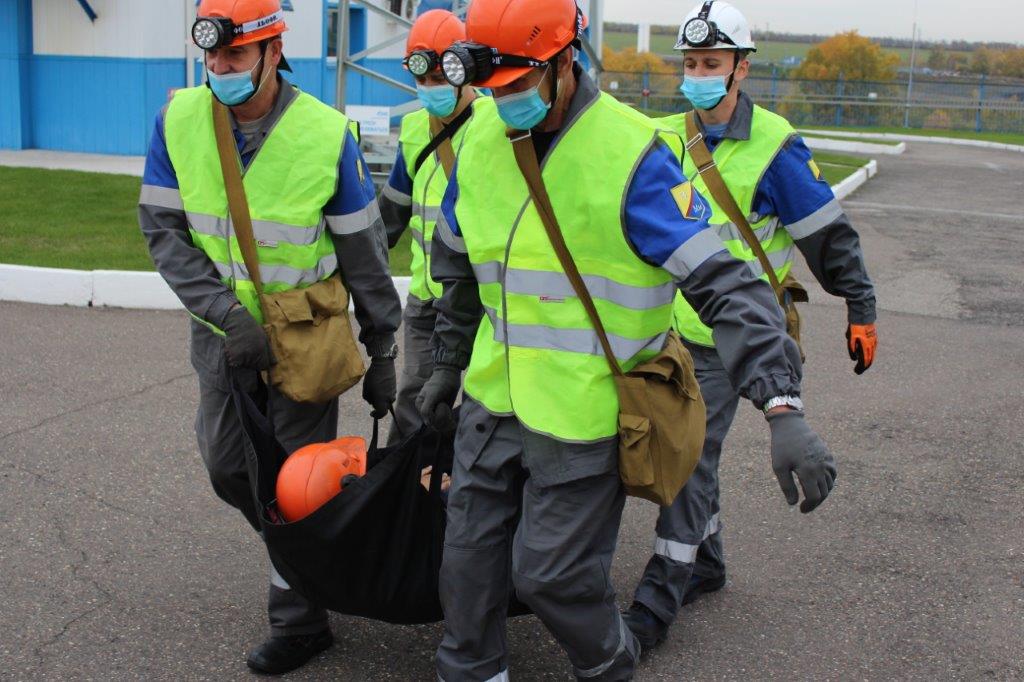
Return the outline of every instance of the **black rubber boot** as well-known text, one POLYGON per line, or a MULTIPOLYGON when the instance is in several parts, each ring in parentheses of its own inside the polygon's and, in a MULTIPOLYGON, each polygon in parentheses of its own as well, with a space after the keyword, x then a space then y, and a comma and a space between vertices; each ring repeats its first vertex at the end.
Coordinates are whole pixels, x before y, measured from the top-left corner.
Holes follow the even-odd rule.
POLYGON ((662 642, 666 637, 670 625, 662 621, 645 605, 636 601, 623 614, 623 618, 627 626, 636 637, 644 653, 648 652, 662 642))
POLYGON ((689 580, 683 597, 682 604, 684 606, 692 603, 705 594, 711 593, 722 589, 726 583, 726 579, 725 575, 714 578, 708 578, 694 574, 689 580))
POLYGON ((307 635, 270 637, 248 654, 247 666, 256 673, 268 675, 280 675, 301 667, 314 657, 329 648, 333 643, 333 636, 329 629, 318 633, 307 635))

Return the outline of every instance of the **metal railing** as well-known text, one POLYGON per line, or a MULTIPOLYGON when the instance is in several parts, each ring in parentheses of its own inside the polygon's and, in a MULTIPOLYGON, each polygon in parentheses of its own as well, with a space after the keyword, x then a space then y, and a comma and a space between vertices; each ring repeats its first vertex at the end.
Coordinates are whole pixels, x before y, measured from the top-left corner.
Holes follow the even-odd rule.
MULTIPOLYGON (((1024 133, 1024 81, 1000 81, 982 78, 973 81, 924 79, 916 77, 909 98, 907 81, 847 81, 841 78, 831 81, 790 80, 775 74, 771 76, 751 76, 744 81, 743 88, 759 104, 788 118, 796 126, 822 125, 844 127, 900 127, 982 131, 1024 133)), ((601 77, 601 87, 620 99, 645 110, 676 112, 689 110, 688 103, 679 91, 682 74, 670 74, 606 72, 601 77)))

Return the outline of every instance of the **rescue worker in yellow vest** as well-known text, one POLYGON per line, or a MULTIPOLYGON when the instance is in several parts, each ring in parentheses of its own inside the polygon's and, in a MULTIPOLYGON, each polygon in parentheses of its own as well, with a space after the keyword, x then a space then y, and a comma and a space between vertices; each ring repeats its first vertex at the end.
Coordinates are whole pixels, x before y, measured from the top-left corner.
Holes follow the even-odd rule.
MULTIPOLYGON (((340 272, 353 298, 362 342, 372 360, 363 385, 363 397, 383 417, 396 397, 395 335, 400 319, 400 301, 389 273, 385 235, 370 175, 345 116, 297 89, 277 74, 288 67, 282 53, 281 35, 286 29, 279 0, 202 0, 191 36, 205 52, 206 85, 178 91, 158 116, 146 162, 138 219, 157 269, 191 314, 191 360, 199 379, 199 405, 195 425, 199 448, 217 495, 241 511, 257 531, 259 526, 246 468, 242 429, 230 395, 231 377, 267 404, 277 437, 290 453, 307 444, 335 439, 338 423, 338 399, 325 404, 296 403, 260 382, 259 373, 274 362, 261 322, 262 312, 232 229, 212 120, 213 98, 229 106, 265 291, 272 292, 307 287, 340 272)), ((279 674, 300 666, 332 643, 326 611, 294 592, 272 567, 269 594, 270 638, 250 652, 247 663, 255 672, 279 674)), ((230 564, 217 575, 231 576, 230 564)))
POLYGON ((446 169, 444 159, 450 159, 462 144, 467 122, 479 106, 493 107, 492 99, 478 96, 472 87, 458 91, 444 78, 440 63, 441 54, 454 43, 465 39, 465 25, 453 13, 442 10, 430 10, 419 17, 410 31, 404 64, 416 80, 419 99, 424 108, 407 115, 402 119, 398 154, 390 177, 381 194, 380 205, 388 236, 389 247, 394 249, 407 227, 412 233, 411 288, 403 316, 404 330, 403 367, 389 443, 416 432, 423 423, 414 400, 433 371, 431 339, 436 320, 434 301, 441 293, 441 286, 430 278, 431 240, 451 167, 446 169))
MULTIPOLYGON (((685 78, 682 89, 696 110, 699 129, 732 196, 756 233, 780 281, 791 271, 796 246, 826 293, 846 298, 848 311, 847 346, 858 375, 872 365, 876 347, 874 288, 866 271, 859 238, 818 169, 806 145, 786 120, 756 105, 739 89, 749 70, 747 55, 755 49, 749 26, 740 11, 726 2, 715 0, 697 5, 683 20, 676 49, 683 50, 685 78)), ((676 301, 675 324, 691 352, 707 409, 706 439, 699 467, 672 505, 662 509, 657 523, 655 548, 625 619, 645 648, 661 642, 681 606, 724 586, 726 578, 721 536, 718 468, 722 445, 736 413, 743 388, 729 368, 728 350, 720 333, 702 320, 699 307, 681 296, 676 301)), ((731 253, 767 280, 760 263, 724 210, 715 202, 688 154, 683 169, 712 205, 709 221, 731 253)), ((685 114, 660 120, 686 137, 685 114)), ((779 475, 791 504, 797 495, 787 472, 779 475)), ((768 405, 785 404, 802 409, 801 403, 793 396, 770 401, 768 405)), ((799 413, 791 413, 775 419, 795 420, 799 413)))
MULTIPOLYGON (((492 88, 497 110, 477 112, 470 121, 434 234, 431 273, 443 287, 434 336, 435 368, 417 400, 424 419, 441 429, 450 421, 463 369, 468 367, 457 430, 440 591, 447 624, 436 656, 439 678, 449 681, 509 680, 505 623, 511 585, 565 649, 577 679, 630 680, 641 649, 619 612, 609 574, 625 497, 618 471, 618 401, 610 369, 596 332, 561 266, 529 194, 507 133, 530 135, 561 231, 606 327, 611 348, 625 372, 661 351, 672 325, 675 294, 679 290, 714 330, 724 362, 741 392, 759 406, 800 395, 801 363, 797 345, 785 334, 782 314, 769 286, 727 251, 708 223, 710 207, 685 179, 678 160, 681 140, 601 91, 573 60, 587 20, 573 0, 474 0, 466 17, 468 42, 454 46, 441 58, 446 76, 454 85, 492 88)), ((798 475, 808 504, 819 504, 832 487, 836 471, 833 457, 797 411, 782 403, 771 412, 772 456, 777 468, 798 475)))

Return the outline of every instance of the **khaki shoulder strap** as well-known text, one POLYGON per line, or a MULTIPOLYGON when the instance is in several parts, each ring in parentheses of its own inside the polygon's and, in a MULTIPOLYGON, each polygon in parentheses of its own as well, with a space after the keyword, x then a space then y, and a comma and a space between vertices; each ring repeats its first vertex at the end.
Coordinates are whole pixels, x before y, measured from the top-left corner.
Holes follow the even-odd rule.
POLYGON ((752 228, 725 183, 714 159, 697 127, 694 111, 686 113, 686 152, 690 154, 699 173, 713 198, 739 230, 750 247, 757 257, 780 303, 784 304, 785 294, 767 255, 752 228))
POLYGON ((213 119, 219 157, 233 226, 246 268, 262 303, 263 290, 251 219, 242 179, 236 143, 232 134, 227 108, 214 98, 213 105, 213 119))
POLYGON ((592 299, 564 240, 544 183, 530 132, 508 130, 508 134, 520 169, 553 248, 568 278, 585 309, 594 327, 612 372, 615 376, 622 376, 623 372, 612 350, 605 330, 592 299))
MULTIPOLYGON (((441 142, 436 151, 447 178, 450 180, 452 175, 455 162, 455 156, 451 141, 451 134, 441 142)), ((431 135, 433 139, 445 131, 445 126, 436 116, 429 116, 429 122, 431 135)))

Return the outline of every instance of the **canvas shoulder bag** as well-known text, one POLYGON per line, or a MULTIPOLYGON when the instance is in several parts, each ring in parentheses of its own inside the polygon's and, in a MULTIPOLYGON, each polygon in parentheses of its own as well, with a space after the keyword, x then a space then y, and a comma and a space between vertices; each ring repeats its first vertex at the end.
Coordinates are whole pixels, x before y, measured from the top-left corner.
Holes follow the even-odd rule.
POLYGON ((251 219, 242 179, 238 155, 226 107, 214 100, 213 113, 216 139, 232 223, 246 267, 257 291, 272 352, 276 361, 269 371, 268 383, 293 401, 307 403, 326 403, 358 383, 365 372, 365 367, 354 337, 348 311, 349 295, 338 273, 306 288, 266 294, 263 290, 251 219))
POLYGON ((627 494, 649 500, 664 507, 671 504, 698 465, 705 436, 706 408, 695 376, 692 358, 675 331, 669 333, 665 346, 659 355, 624 373, 614 354, 594 303, 566 244, 545 187, 530 132, 509 131, 517 161, 553 248, 561 265, 594 326, 612 373, 619 401, 618 433, 619 447, 619 472, 627 494))
POLYGON ((792 337, 799 347, 802 360, 804 355, 800 340, 801 324, 799 313, 796 307, 796 302, 808 302, 809 298, 806 289, 790 274, 780 283, 767 255, 752 228, 725 183, 714 159, 697 127, 694 112, 690 111, 686 116, 686 152, 690 153, 701 177, 715 201, 737 227, 745 240, 758 259, 767 276, 785 316, 787 333, 792 337))

